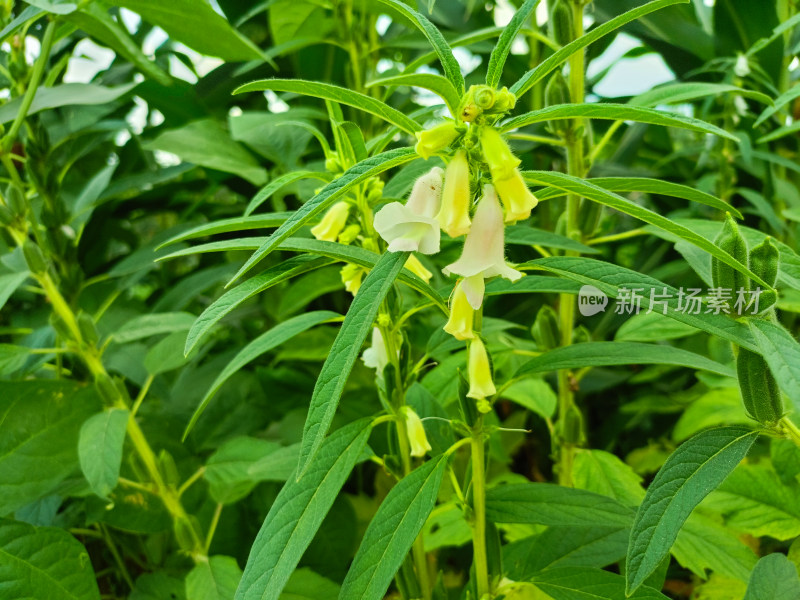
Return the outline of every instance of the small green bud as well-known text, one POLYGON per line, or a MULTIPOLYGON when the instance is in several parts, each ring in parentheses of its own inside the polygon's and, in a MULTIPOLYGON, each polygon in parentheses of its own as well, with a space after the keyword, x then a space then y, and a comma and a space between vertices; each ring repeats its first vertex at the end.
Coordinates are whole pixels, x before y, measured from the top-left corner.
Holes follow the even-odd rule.
MULTIPOLYGON (((749 260, 750 270, 772 288, 774 288, 777 281, 780 257, 780 253, 779 249, 773 242, 771 237, 767 236, 763 242, 752 249, 749 254, 749 260)), ((761 290, 759 301, 759 312, 763 311, 773 306, 777 301, 777 291, 774 289, 761 290)), ((754 290, 757 284, 751 282, 751 286, 754 290)))
POLYGON ((573 39, 573 25, 572 12, 566 1, 557 0, 551 10, 550 19, 550 29, 554 41, 561 46, 569 44, 573 39))
POLYGON ((23 244, 22 249, 25 260, 31 272, 35 274, 44 274, 47 270, 47 262, 39 246, 34 242, 30 240, 26 240, 23 244))
POLYGON ((99 337, 94 321, 88 313, 81 312, 77 318, 79 329, 84 342, 88 345, 93 347, 97 344, 99 337))
POLYGON ((14 213, 10 210, 6 206, 0 205, 0 224, 7 226, 11 225, 14 221, 16 217, 15 217, 14 213))
POLYGON ((762 356, 741 347, 737 357, 737 372, 744 406, 748 415, 766 427, 775 427, 785 413, 782 396, 775 380, 766 362, 762 356))
MULTIPOLYGON (((740 231, 738 226, 728 212, 722 229, 714 241, 718 247, 729 254, 744 266, 748 266, 748 253, 747 244, 740 231)), ((712 257, 712 280, 714 288, 720 288, 731 291, 732 298, 728 303, 732 307, 739 289, 749 290, 749 278, 715 257, 712 257)))
MULTIPOLYGON (((546 106, 552 106, 556 105, 567 104, 571 102, 571 96, 568 83, 565 77, 560 71, 556 71, 550 78, 545 88, 545 92, 544 97, 546 106)), ((547 129, 553 133, 562 137, 566 138, 572 130, 573 124, 571 120, 560 119, 556 120, 552 120, 547 123, 547 129)))
POLYGON ((11 184, 7 187, 5 199, 8 206, 12 212, 19 216, 25 215, 27 211, 27 204, 25 200, 23 192, 15 184, 11 184))
POLYGON ((95 385, 102 399, 108 404, 112 405, 116 403, 120 396, 119 392, 112 378, 107 373, 103 373, 95 378, 95 385))
POLYGON ((343 171, 342 165, 336 152, 333 152, 326 158, 325 165, 326 170, 332 173, 339 173, 343 171))
POLYGON ((534 339, 539 349, 543 351, 554 349, 560 345, 560 330, 557 313, 550 305, 543 305, 538 312, 531 331, 534 339))
POLYGON ((564 444, 578 445, 582 443, 583 439, 583 417, 579 409, 573 404, 564 415, 564 419, 561 429, 564 444))

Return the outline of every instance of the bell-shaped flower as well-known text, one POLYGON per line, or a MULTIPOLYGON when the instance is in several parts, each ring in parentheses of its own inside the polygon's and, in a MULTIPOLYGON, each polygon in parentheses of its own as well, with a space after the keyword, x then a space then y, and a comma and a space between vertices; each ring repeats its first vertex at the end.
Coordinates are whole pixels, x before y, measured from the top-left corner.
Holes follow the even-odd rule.
POLYGON ((506 209, 505 222, 510 223, 526 219, 530 216, 531 210, 537 206, 538 200, 533 194, 527 186, 520 172, 515 168, 512 173, 511 177, 501 180, 493 179, 493 183, 506 209))
POLYGON ((426 282, 429 282, 432 277, 432 274, 412 253, 407 260, 404 267, 422 279, 426 282))
POLYGON ((378 377, 381 377, 386 367, 389 363, 389 358, 385 341, 379 327, 374 327, 371 340, 371 347, 367 349, 363 352, 362 359, 364 363, 367 367, 376 369, 378 377))
POLYGON ((470 305, 463 287, 463 282, 459 281, 456 285, 453 294, 450 309, 450 316, 444 327, 444 330, 459 340, 466 340, 475 338, 473 330, 474 310, 470 305))
POLYGON ((515 281, 522 277, 522 273, 512 268, 506 263, 504 255, 504 232, 503 213, 492 184, 486 184, 484 188, 482 197, 478 204, 470 231, 466 238, 461 256, 458 260, 443 269, 445 276, 454 273, 465 278, 461 285, 469 303, 476 310, 481 307, 485 285, 484 279, 499 275, 511 281, 515 281))
POLYGON ((430 129, 415 133, 418 140, 414 150, 423 158, 426 159, 449 146, 458 136, 460 132, 453 121, 447 121, 430 129))
POLYGON ((437 217, 442 230, 452 237, 457 237, 468 233, 471 224, 469 214, 471 200, 469 174, 469 165, 464 150, 459 150, 454 156, 446 167, 441 207, 437 217))
POLYGON ((360 288, 365 271, 362 267, 348 262, 340 271, 341 279, 346 291, 350 292, 354 297, 360 288))
POLYGON ((468 354, 468 379, 470 386, 466 396, 480 401, 495 394, 496 389, 492 379, 491 368, 486 348, 480 338, 477 337, 469 343, 468 354))
POLYGON ((404 419, 412 457, 423 457, 432 450, 426 435, 422 421, 416 412, 410 406, 403 406, 401 409, 401 414, 404 419))
POLYGON ((498 180, 507 179, 512 176, 513 172, 519 165, 521 161, 512 152, 500 133, 495 129, 491 127, 482 127, 480 134, 481 148, 484 159, 489 166, 493 180, 498 180))
POLYGON ((410 251, 418 251, 424 254, 434 254, 439 251, 440 243, 439 222, 435 217, 440 207, 443 169, 436 167, 417 179, 405 205, 395 201, 386 205, 374 216, 374 228, 387 243, 389 252, 410 251))
POLYGON ((321 221, 310 230, 316 239, 326 241, 335 242, 337 238, 344 228, 349 214, 349 207, 348 203, 342 201, 335 204, 327 211, 321 221))

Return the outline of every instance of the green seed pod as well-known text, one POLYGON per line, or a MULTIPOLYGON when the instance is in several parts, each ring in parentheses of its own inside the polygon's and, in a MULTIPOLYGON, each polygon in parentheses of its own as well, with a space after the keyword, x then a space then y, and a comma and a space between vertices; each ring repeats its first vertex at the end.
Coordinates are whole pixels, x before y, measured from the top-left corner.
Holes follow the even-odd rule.
MULTIPOLYGON (((749 263, 751 271, 759 277, 772 288, 775 286, 779 269, 780 251, 768 235, 763 242, 752 249, 749 254, 749 263)), ((777 301, 777 292, 773 289, 762 290, 759 299, 759 312, 763 311, 773 306, 777 301)), ((758 286, 758 284, 751 282, 751 287, 754 291, 758 286)))
POLYGON ((0 205, 0 224, 7 226, 11 225, 14 221, 16 217, 15 217, 14 213, 10 210, 6 206, 0 205))
POLYGON ((562 433, 563 441, 566 444, 578 445, 582 443, 583 433, 583 417, 580 411, 575 405, 571 405, 569 409, 565 414, 561 429, 562 433))
POLYGON ((93 347, 97 344, 99 337, 94 321, 88 313, 81 312, 77 318, 78 325, 84 342, 88 345, 93 347))
MULTIPOLYGON (((729 254, 744 266, 748 266, 748 253, 747 244, 734 220, 728 213, 721 231, 714 241, 718 247, 729 254)), ((739 289, 749 290, 749 278, 716 258, 712 256, 712 280, 714 288, 721 288, 725 290, 730 290, 731 298, 728 305, 733 305, 739 289)))
MULTIPOLYGON (((571 102, 571 96, 567 80, 561 72, 557 70, 550 78, 546 86, 544 96, 546 106, 552 106, 556 105, 567 104, 571 102)), ((570 134, 573 124, 573 120, 558 119, 547 122, 547 129, 556 135, 566 138, 570 134)))
POLYGON ((22 245, 23 255, 31 272, 35 274, 42 274, 46 272, 47 268, 47 262, 41 250, 37 244, 27 239, 22 245))
POLYGON ((95 384, 98 391, 105 402, 112 405, 117 402, 120 396, 119 392, 112 378, 107 374, 103 373, 95 378, 95 384))
POLYGON ((744 406, 748 415, 766 427, 773 427, 778 423, 785 413, 781 393, 773 376, 766 362, 761 355, 752 352, 744 348, 740 348, 737 358, 737 372, 744 406))
POLYGON ((27 204, 25 200, 23 192, 15 184, 10 184, 7 188, 5 197, 7 205, 13 213, 20 216, 25 215, 27 211, 27 204))
POLYGON ((560 345, 560 330, 558 318, 555 310, 549 304, 541 307, 537 314, 536 318, 531 330, 532 335, 539 349, 543 351, 554 349, 560 345))
POLYGON ((553 39, 559 45, 564 46, 570 43, 573 38, 573 25, 572 12, 567 1, 557 0, 551 10, 550 17, 550 28, 553 39))
POLYGON ((578 215, 578 222, 580 231, 586 236, 590 236, 595 233, 601 219, 603 206, 600 203, 591 201, 587 199, 582 199, 580 203, 578 215))

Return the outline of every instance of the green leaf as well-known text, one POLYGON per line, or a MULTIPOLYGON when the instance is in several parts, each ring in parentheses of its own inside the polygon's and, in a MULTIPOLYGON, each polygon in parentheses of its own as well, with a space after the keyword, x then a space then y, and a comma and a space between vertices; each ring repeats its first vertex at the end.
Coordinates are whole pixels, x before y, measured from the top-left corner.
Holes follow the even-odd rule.
POLYGON ((795 133, 800 130, 800 124, 797 122, 780 127, 763 136, 759 137, 756 141, 757 144, 762 144, 770 142, 795 133))
POLYGON ((257 46, 246 37, 237 32, 222 16, 215 11, 209 3, 192 0, 171 0, 167 3, 156 0, 108 0, 113 5, 126 8, 137 13, 146 21, 165 30, 172 40, 178 41, 203 54, 220 58, 230 61, 256 60, 263 59, 263 55, 257 46))
POLYGON ((423 464, 398 482, 387 495, 367 528, 358 551, 342 585, 339 600, 381 600, 385 595, 392 579, 399 569, 435 504, 449 456, 443 454, 423 464))
POLYGON ((194 314, 183 312, 172 312, 166 313, 145 314, 135 317, 120 327, 113 335, 114 342, 121 344, 157 335, 179 331, 184 331, 190 328, 195 319, 194 314))
POLYGON ((330 599, 337 598, 339 593, 339 585, 307 568, 302 568, 297 570, 292 574, 279 600, 311 600, 330 599))
POLYGON ((99 410, 99 400, 93 389, 62 381, 0 382, 0 422, 4 431, 0 438, 0 514, 7 514, 49 493, 78 467, 78 441, 80 428, 87 418, 99 410))
POLYGON ((544 419, 548 419, 554 416, 557 403, 557 398, 553 390, 550 386, 544 379, 532 378, 525 378, 515 382, 500 392, 500 397, 508 399, 525 408, 539 415, 544 419))
POLYGON ((583 489, 612 498, 625 505, 632 506, 638 506, 644 497, 644 491, 641 485, 642 478, 628 465, 623 462, 615 455, 602 450, 578 449, 576 453, 573 468, 573 479, 576 488, 583 489))
POLYGON ((698 333, 695 328, 673 320, 658 312, 648 313, 644 312, 633 316, 622 324, 616 332, 614 339, 618 341, 656 342, 685 337, 698 333))
POLYGON ((225 293, 201 313, 191 324, 185 343, 184 354, 188 355, 210 331, 215 324, 246 300, 279 283, 301 274, 329 264, 329 260, 307 255, 303 255, 290 258, 262 272, 225 293))
POLYGON ((531 227, 519 225, 506 226, 505 233, 505 240, 506 244, 531 246, 538 245, 553 248, 576 251, 585 254, 599 254, 598 250, 562 235, 547 231, 531 227))
POLYGON ((204 477, 209 484, 209 491, 212 498, 217 502, 223 504, 231 504, 247 496, 259 480, 250 476, 250 469, 262 459, 266 458, 271 459, 275 453, 279 452, 280 448, 276 443, 256 438, 242 436, 231 439, 218 448, 207 461, 205 466, 204 477))
POLYGON ((722 96, 726 94, 731 94, 753 99, 763 104, 772 105, 772 99, 765 94, 728 84, 701 82, 680 82, 657 87, 632 98, 629 103, 632 105, 652 107, 661 104, 668 104, 683 103, 711 96, 722 96))
POLYGON ((657 227, 693 244, 745 275, 758 284, 765 290, 770 289, 768 285, 746 267, 705 237, 687 227, 629 200, 579 178, 562 173, 542 171, 527 171, 526 180, 540 184, 558 188, 610 207, 657 227))
POLYGON ((156 571, 156 572, 143 574, 137 578, 128 600, 163 600, 168 597, 171 600, 186 600, 184 579, 175 577, 168 574, 164 571, 156 571))
POLYGON ((498 88, 502 76, 502 72, 509 52, 514 41, 519 32, 538 4, 540 0, 526 0, 524 3, 516 12, 509 23, 505 27, 501 35, 490 56, 489 63, 487 68, 486 85, 492 88, 498 88))
POLYGON ((287 238, 300 229, 303 225, 328 208, 339 198, 348 192, 351 188, 360 183, 391 168, 413 160, 417 155, 413 148, 401 148, 388 151, 370 158, 355 165, 346 171, 341 176, 325 186, 321 191, 308 201, 299 209, 282 225, 267 240, 253 255, 237 273, 228 285, 243 275, 287 238))
POLYGON ((499 523, 522 523, 555 526, 614 526, 629 527, 633 518, 633 510, 610 498, 586 491, 545 483, 503 484, 489 489, 486 496, 488 520, 499 523))
POLYGON ((794 86, 776 98, 773 106, 767 108, 757 119, 753 126, 755 128, 771 117, 785 106, 800 96, 800 87, 794 86))
POLYGON ((264 481, 277 481, 282 482, 287 481, 293 474, 298 461, 300 449, 300 442, 289 446, 281 447, 270 454, 252 463, 248 469, 247 474, 250 479, 257 482, 264 481))
POLYGON ((277 600, 304 552, 311 542, 356 462, 364 449, 371 430, 368 419, 363 419, 339 429, 324 441, 304 477, 299 480, 292 476, 276 498, 252 546, 245 570, 235 596, 235 600, 277 600))
POLYGON ((738 384, 731 387, 712 389, 691 402, 688 407, 684 409, 678 421, 673 428, 672 439, 677 442, 681 442, 704 429, 726 425, 740 425, 747 426, 753 424, 753 420, 746 416, 738 384))
POLYGON ((562 567, 542 571, 534 575, 530 581, 538 588, 554 600, 626 600, 630 598, 634 600, 667 600, 666 596, 651 588, 643 586, 633 594, 626 594, 624 578, 620 575, 603 570, 583 567, 562 567))
POLYGON ((514 377, 565 369, 570 369, 586 367, 643 364, 660 364, 680 366, 695 369, 699 369, 731 377, 735 375, 733 369, 696 353, 666 345, 616 341, 612 342, 584 342, 561 347, 548 351, 532 359, 520 367, 514 377))
MULTIPOLYGON (((32 115, 41 111, 65 106, 82 105, 96 105, 112 103, 130 92, 137 84, 133 83, 121 85, 114 87, 106 87, 95 84, 69 83, 48 87, 39 87, 36 92, 32 103, 27 114, 32 115)), ((18 97, 0 107, 0 123, 5 123, 13 121, 20 109, 22 98, 18 97)))
POLYGON ((380 259, 364 280, 350 307, 316 381, 304 427, 298 471, 298 478, 302 477, 314 461, 314 457, 321 445, 332 421, 346 382, 368 335, 372 330, 380 306, 403 266, 408 256, 407 252, 387 253, 380 259))
POLYGON ((196 409, 184 431, 183 440, 187 437, 213 396, 226 381, 243 367, 265 353, 277 347, 300 333, 307 330, 316 325, 342 318, 339 314, 329 311, 312 311, 289 319, 275 326, 259 336, 245 346, 224 368, 216 378, 196 409))
POLYGON ((30 354, 30 348, 8 344, 0 344, 0 376, 6 376, 15 372, 22 368, 27 361, 30 354))
POLYGON ((453 116, 457 115, 461 99, 459 94, 448 79, 439 75, 428 73, 411 73, 382 78, 374 80, 368 83, 366 87, 381 86, 404 86, 419 87, 433 92, 439 96, 445 103, 453 116))
POLYGON ((122 459, 123 448, 130 411, 118 409, 108 409, 87 419, 81 427, 78 444, 78 452, 81 468, 94 493, 102 498, 106 498, 117 485, 122 459))
POLYGON ((275 92, 290 92, 328 100, 351 106, 374 115, 410 134, 421 130, 421 126, 401 112, 374 98, 352 90, 331 84, 297 79, 265 79, 248 83, 235 89, 233 95, 249 92, 271 90, 275 92))
POLYGON ((253 216, 237 217, 204 223, 181 233, 169 239, 161 244, 158 249, 191 239, 223 233, 261 229, 280 226, 290 216, 292 212, 277 212, 253 216))
POLYGON ((724 480, 745 456, 759 433, 740 427, 726 427, 703 432, 687 441, 671 454, 649 487, 644 500, 639 509, 632 529, 626 564, 627 592, 634 592, 656 568, 668 553, 682 526, 698 503, 724 480))
POLYGON ((774 553, 763 557, 759 560, 752 572, 744 600, 793 600, 800 597, 800 580, 796 566, 784 554, 774 553))
POLYGON ((688 2, 690 0, 655 0, 622 14, 596 27, 584 35, 568 44, 553 54, 533 69, 529 71, 511 87, 510 91, 519 98, 538 82, 543 80, 550 72, 566 61, 569 57, 577 52, 581 51, 595 41, 616 30, 628 23, 648 14, 665 7, 688 2))
POLYGON ((464 81, 458 62, 453 55, 452 50, 440 32, 426 17, 397 0, 378 0, 383 4, 389 6, 406 18, 425 35, 438 56, 443 68, 445 75, 458 93, 463 93, 465 88, 464 81))
POLYGON ((1 310, 10 297, 16 290, 31 274, 27 271, 24 272, 12 273, 0 275, 0 308, 1 310))
MULTIPOLYGON (((296 181, 308 178, 315 178, 327 182, 331 180, 330 174, 311 171, 297 170, 285 174, 271 181, 258 192, 252 199, 245 210, 244 214, 245 218, 252 214, 255 210, 275 193, 285 186, 296 181)), ((284 213, 288 216, 292 213, 284 213)))
POLYGON ((781 390, 788 396, 794 407, 795 412, 800 411, 800 345, 794 337, 781 325, 763 319, 753 319, 749 321, 751 330, 759 347, 759 351, 765 359, 781 390))
POLYGON ((186 598, 192 600, 233 600, 236 589, 243 573, 233 557, 219 555, 210 557, 206 560, 200 559, 186 577, 186 598))
POLYGON ((143 364, 149 375, 153 376, 183 367, 185 364, 195 357, 195 351, 185 356, 183 353, 186 335, 184 331, 177 331, 160 340, 148 350, 143 360, 143 364))
POLYGON ((100 595, 89 556, 84 546, 65 530, 49 527, 36 527, 23 523, 0 518, 0 577, 4 597, 9 599, 64 600, 100 600, 100 595))
POLYGON ((536 123, 546 121, 580 118, 632 121, 649 124, 686 129, 697 132, 717 135, 738 142, 739 138, 718 127, 694 118, 649 108, 631 106, 623 104, 601 103, 573 104, 554 105, 538 110, 529 112, 511 119, 502 124, 501 131, 508 131, 536 123))
POLYGON ((701 577, 706 578, 708 568, 716 573, 745 582, 757 560, 756 554, 729 528, 711 518, 698 513, 693 513, 684 524, 672 548, 672 552, 679 564, 701 577))

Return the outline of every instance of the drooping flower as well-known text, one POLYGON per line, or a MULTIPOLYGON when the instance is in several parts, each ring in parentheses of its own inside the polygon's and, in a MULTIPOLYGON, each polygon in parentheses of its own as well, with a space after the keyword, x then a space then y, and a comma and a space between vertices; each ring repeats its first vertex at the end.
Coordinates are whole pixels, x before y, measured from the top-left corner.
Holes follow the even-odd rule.
POLYGON ((493 180, 498 180, 507 179, 512 176, 513 172, 519 165, 521 161, 512 153, 508 145, 499 132, 495 129, 491 127, 483 127, 480 132, 481 149, 484 159, 488 164, 493 180))
POLYGON ((355 241, 362 230, 358 224, 352 224, 345 227, 342 232, 338 236, 338 241, 343 244, 348 245, 355 241))
POLYGON ((470 386, 467 396, 480 401, 496 393, 496 389, 492 379, 491 368, 487 352, 483 343, 479 337, 477 337, 470 342, 468 352, 468 379, 470 386))
POLYGON ((406 251, 418 251, 424 254, 434 254, 439 251, 440 243, 439 223, 435 217, 439 210, 441 197, 443 169, 436 167, 417 179, 405 205, 395 201, 386 205, 374 216, 374 228, 389 245, 387 249, 391 252, 406 251))
POLYGON ((340 275, 346 290, 355 296, 360 288, 365 271, 362 267, 351 263, 349 263, 340 269, 340 275))
POLYGON ((418 140, 414 150, 423 158, 426 159, 449 146, 459 136, 459 131, 455 123, 451 121, 446 122, 427 130, 417 132, 416 136, 418 140))
POLYGON ((338 202, 328 209, 320 223, 311 229, 311 232, 317 240, 335 242, 338 236, 344 228, 349 214, 349 205, 344 201, 338 202))
POLYGON ((464 150, 459 150, 454 156, 446 167, 441 207, 437 217, 442 230, 452 237, 457 237, 468 232, 471 224, 469 215, 470 199, 469 165, 464 150))
POLYGON ((432 449, 426 435, 422 421, 416 412, 410 406, 402 406, 401 413, 404 419, 409 442, 410 444, 412 457, 424 457, 426 453, 431 451, 432 449))
POLYGON ((528 188, 520 172, 515 168, 512 173, 511 177, 499 180, 493 179, 494 185, 506 209, 505 222, 508 223, 526 219, 530 216, 532 209, 537 206, 538 200, 528 188))
POLYGON ((409 270, 416 275, 428 283, 432 277, 432 273, 413 255, 410 255, 405 264, 405 268, 409 270))
POLYGON ((374 326, 371 341, 371 347, 365 350, 362 355, 362 360, 367 367, 376 369, 378 377, 381 377, 386 367, 389 363, 389 358, 384 338, 379 328, 374 326))
POLYGON ((466 340, 475 338, 473 331, 474 310, 470 305, 466 295, 463 289, 462 281, 459 281, 454 288, 450 310, 450 316, 448 322, 444 325, 444 330, 459 340, 466 340))
POLYGON ((470 231, 466 238, 461 256, 458 260, 443 269, 445 276, 454 273, 465 278, 461 284, 470 306, 477 310, 481 306, 485 287, 484 279, 499 275, 511 281, 517 281, 523 274, 512 268, 506 263, 504 255, 504 232, 503 213, 492 184, 486 184, 483 190, 483 196, 478 204, 470 231))

